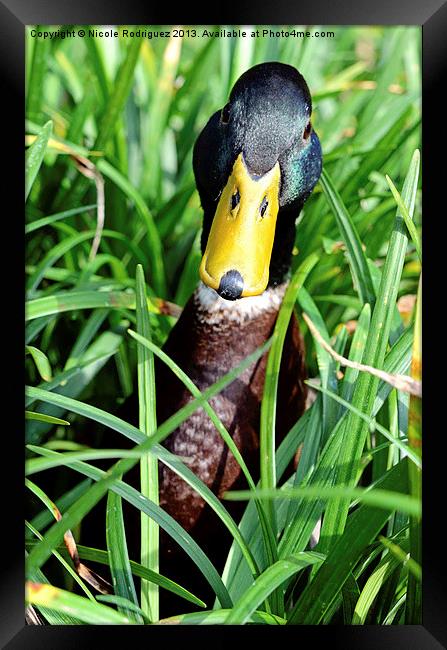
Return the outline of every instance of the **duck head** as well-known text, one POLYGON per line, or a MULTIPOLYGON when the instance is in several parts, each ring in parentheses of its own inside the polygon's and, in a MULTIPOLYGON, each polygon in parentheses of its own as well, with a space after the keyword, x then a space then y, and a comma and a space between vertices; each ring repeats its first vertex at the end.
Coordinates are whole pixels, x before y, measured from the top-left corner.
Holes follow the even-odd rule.
POLYGON ((302 75, 293 66, 272 62, 254 66, 240 77, 231 91, 228 103, 211 117, 195 143, 193 155, 193 168, 204 214, 201 245, 203 256, 200 268, 200 279, 225 299, 232 300, 261 294, 266 288, 284 281, 289 270, 295 235, 295 221, 305 201, 319 179, 322 163, 320 142, 311 125, 312 104, 308 87, 302 75))

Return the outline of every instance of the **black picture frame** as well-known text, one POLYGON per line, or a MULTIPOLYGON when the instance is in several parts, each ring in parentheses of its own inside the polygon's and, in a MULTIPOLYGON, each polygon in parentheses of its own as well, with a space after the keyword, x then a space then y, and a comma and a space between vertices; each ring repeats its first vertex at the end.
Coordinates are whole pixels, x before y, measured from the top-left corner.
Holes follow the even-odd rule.
POLYGON ((3 427, 3 443, 14 450, 17 461, 8 473, 2 468, 3 488, 2 492, 3 530, 8 532, 9 547, 3 551, 0 587, 0 639, 2 647, 37 649, 105 646, 111 633, 116 643, 135 643, 148 628, 114 626, 111 631, 103 626, 55 627, 25 626, 24 607, 23 529, 21 512, 23 489, 23 444, 17 424, 17 414, 22 412, 23 378, 19 369, 23 347, 18 332, 23 321, 23 279, 17 269, 18 253, 24 241, 20 207, 23 203, 23 184, 24 50, 24 29, 27 24, 298 24, 351 25, 422 25, 423 60, 423 206, 427 224, 423 239, 425 292, 423 309, 424 335, 424 458, 423 499, 423 626, 329 626, 273 628, 240 627, 236 628, 154 626, 149 633, 166 643, 213 643, 213 649, 226 647, 233 638, 243 644, 252 642, 253 636, 261 631, 263 640, 269 642, 269 635, 299 644, 303 647, 316 644, 334 648, 375 650, 385 648, 412 650, 437 649, 447 646, 446 615, 446 589, 440 569, 443 565, 443 532, 438 526, 443 518, 443 444, 445 436, 441 420, 435 416, 443 414, 441 395, 437 398, 438 382, 433 379, 440 359, 430 354, 430 335, 443 337, 437 321, 444 302, 442 293, 433 297, 435 279, 440 277, 444 237, 438 233, 443 214, 442 191, 445 184, 445 164, 438 163, 436 152, 443 152, 445 67, 447 56, 447 4, 437 0, 418 2, 414 0, 341 0, 331 3, 320 0, 294 5, 288 0, 281 0, 261 6, 242 0, 236 4, 221 1, 201 10, 185 2, 177 11, 171 4, 165 9, 135 0, 122 3, 116 1, 4 0, 0 4, 0 23, 3 27, 0 42, 3 101, 12 110, 0 130, 7 180, 3 205, 8 239, 2 249, 15 251, 12 270, 17 286, 8 297, 8 313, 17 314, 17 329, 8 319, 3 340, 9 356, 7 385, 3 410, 12 413, 11 424, 3 427))

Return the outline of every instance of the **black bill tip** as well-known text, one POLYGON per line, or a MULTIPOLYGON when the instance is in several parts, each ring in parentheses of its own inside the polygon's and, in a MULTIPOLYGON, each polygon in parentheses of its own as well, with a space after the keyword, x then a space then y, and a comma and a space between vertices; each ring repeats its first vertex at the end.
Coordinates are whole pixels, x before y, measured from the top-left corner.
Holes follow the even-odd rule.
POLYGON ((230 270, 222 276, 217 292, 221 297, 227 300, 235 300, 241 297, 244 286, 244 282, 240 273, 236 270, 230 270))

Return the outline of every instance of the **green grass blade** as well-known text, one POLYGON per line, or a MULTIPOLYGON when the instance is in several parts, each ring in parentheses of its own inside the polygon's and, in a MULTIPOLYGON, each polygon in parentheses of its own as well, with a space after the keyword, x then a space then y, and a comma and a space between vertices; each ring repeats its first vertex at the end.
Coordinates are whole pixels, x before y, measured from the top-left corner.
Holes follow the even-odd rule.
POLYGON ((142 624, 144 622, 151 625, 151 621, 144 614, 143 610, 137 605, 132 601, 126 598, 121 596, 111 595, 97 595, 97 601, 102 602, 113 604, 117 606, 118 610, 122 612, 126 611, 133 615, 128 618, 133 618, 137 623, 142 624))
POLYGON ((140 38, 129 39, 125 58, 122 65, 119 70, 113 85, 113 91, 108 100, 107 107, 103 115, 100 123, 96 140, 93 149, 98 150, 103 149, 113 133, 118 119, 123 109, 132 85, 135 67, 137 62, 142 42, 140 38))
MULTIPOLYGON (((280 479, 304 438, 307 432, 312 409, 308 409, 292 428, 281 443, 275 454, 277 479, 280 479)), ((223 573, 223 578, 233 598, 237 600, 244 591, 252 582, 251 574, 247 571, 239 547, 233 542, 223 573)), ((258 550, 262 548, 259 542, 260 531, 259 520, 255 517, 254 504, 250 501, 240 522, 239 527, 245 539, 249 540, 254 554, 260 566, 265 566, 265 559, 258 550)))
POLYGON ((254 498, 273 500, 274 499, 303 499, 329 501, 341 498, 354 499, 376 508, 392 511, 396 510, 417 517, 421 516, 421 506, 418 500, 410 496, 381 489, 361 488, 338 486, 325 487, 319 486, 311 486, 309 487, 284 487, 280 489, 260 489, 255 492, 247 491, 234 491, 226 493, 224 499, 231 501, 237 501, 254 498))
MULTIPOLYGON (((170 617, 159 621, 159 624, 174 625, 220 625, 225 624, 229 615, 232 610, 226 609, 220 609, 211 611, 188 613, 170 617)), ((273 625, 286 625, 286 620, 266 612, 260 611, 254 611, 245 622, 249 623, 273 625)))
POLYGON ((57 424, 63 426, 69 426, 70 422, 62 419, 44 414, 31 412, 32 411, 25 411, 25 419, 30 420, 34 420, 51 424, 57 424))
POLYGON ((407 455, 418 468, 421 468, 421 458, 406 444, 398 438, 395 437, 391 432, 374 420, 374 418, 368 416, 355 407, 350 403, 337 395, 331 391, 329 391, 311 381, 307 381, 308 384, 315 390, 325 393, 340 404, 350 411, 355 414, 373 428, 380 432, 388 440, 402 451, 404 455, 407 455))
POLYGON ((93 602, 83 597, 49 585, 28 581, 26 587, 26 601, 31 604, 47 608, 54 611, 67 613, 85 623, 95 625, 125 625, 133 623, 129 618, 111 608, 97 602, 93 602))
POLYGON ((408 46, 408 32, 401 27, 394 30, 386 44, 389 50, 387 58, 383 57, 376 72, 377 80, 377 87, 371 99, 365 106, 365 108, 361 115, 359 127, 360 135, 360 142, 365 139, 363 133, 373 126, 377 119, 377 114, 384 110, 384 105, 391 96, 389 91, 389 87, 397 77, 401 65, 401 61, 403 54, 408 46))
MULTIPOLYGON (((91 601, 95 602, 95 599, 93 595, 70 565, 61 555, 57 550, 53 550, 53 554, 64 568, 70 575, 73 579, 86 594, 91 601)), ((29 522, 25 521, 26 528, 40 540, 42 539, 42 536, 29 522)))
MULTIPOLYGON (((148 438, 135 427, 102 410, 67 397, 32 387, 26 387, 28 396, 37 398, 55 405, 59 405, 106 425, 130 438, 140 445, 135 451, 143 453, 152 449, 159 459, 188 482, 205 500, 214 510, 229 529, 234 538, 238 540, 245 557, 253 573, 257 574, 258 569, 250 551, 240 533, 235 523, 215 495, 176 457, 161 446, 153 446, 165 438, 201 405, 202 400, 196 399, 189 403, 160 426, 155 434, 148 438)), ((90 493, 79 500, 83 502, 69 514, 64 515, 63 520, 55 525, 40 545, 33 550, 28 559, 32 567, 38 568, 51 553, 51 543, 57 543, 63 533, 64 516, 68 521, 72 515, 76 523, 100 500, 116 477, 132 468, 138 459, 121 459, 100 483, 92 486, 90 493)), ((250 355, 235 369, 225 375, 203 393, 204 401, 219 392, 256 359, 260 357, 271 344, 271 339, 250 355)), ((72 521, 67 528, 73 527, 72 521)))
MULTIPOLYGON (((406 227, 398 209, 396 220, 383 270, 382 277, 372 318, 368 338, 366 343, 363 363, 378 368, 382 368, 390 334, 396 300, 408 241, 406 227)), ((346 434, 341 448, 336 478, 336 482, 341 485, 353 485, 358 477, 358 465, 366 439, 368 428, 362 419, 350 410, 345 429, 346 434)), ((342 534, 345 527, 349 504, 345 501, 335 502, 330 504, 326 512, 322 530, 322 541, 319 546, 320 552, 325 552, 338 536, 342 534)), ((361 373, 352 398, 352 405, 357 408, 366 415, 370 416, 379 383, 377 378, 366 373, 361 373)), ((404 201, 410 206, 410 215, 414 210, 419 168, 419 152, 415 151, 404 185, 403 194, 404 201)))
MULTIPOLYGON (((106 331, 100 334, 89 347, 84 354, 82 367, 79 372, 75 373, 66 381, 61 381, 60 378, 49 383, 56 384, 54 392, 69 398, 77 398, 85 388, 91 383, 94 378, 104 366, 108 360, 117 350, 123 339, 122 333, 118 327, 113 331, 106 331), (92 363, 87 363, 90 359, 92 363)), ((45 433, 49 431, 50 426, 36 422, 28 422, 26 429, 26 441, 36 443, 40 441, 45 433)), ((65 417, 65 409, 56 408, 47 404, 42 404, 35 408, 38 412, 57 417, 65 417)))
POLYGON ((30 354, 42 379, 48 382, 52 380, 52 372, 51 368, 50 363, 47 356, 43 352, 37 348, 33 346, 27 345, 25 349, 26 354, 30 354))
MULTIPOLYGON (((37 605, 37 608, 47 622, 51 625, 79 625, 83 622, 74 617, 64 613, 48 609, 37 605)), ((50 584, 48 580, 41 570, 35 570, 30 576, 30 580, 35 583, 50 584)), ((25 558, 27 555, 26 550, 25 552, 25 558)))
POLYGON ((155 90, 151 99, 150 112, 151 118, 149 124, 149 137, 150 147, 147 153, 146 165, 150 173, 147 178, 149 194, 153 197, 160 187, 161 179, 159 175, 162 171, 162 166, 157 164, 157 160, 160 156, 160 146, 161 134, 166 131, 170 106, 172 99, 175 94, 175 78, 179 61, 182 45, 182 39, 171 35, 164 49, 161 59, 161 67, 155 90))
MULTIPOLYGON (((45 86, 44 82, 48 61, 50 57, 51 43, 51 39, 35 38, 33 45, 33 55, 27 91, 26 106, 26 115, 28 119, 38 122, 42 119, 42 115, 43 93, 45 86)), ((35 28, 40 31, 40 25, 35 28)))
POLYGON ((109 564, 115 595, 124 599, 126 603, 117 603, 118 609, 122 614, 138 623, 142 623, 143 621, 141 614, 133 608, 125 605, 129 602, 135 606, 139 605, 129 560, 123 515, 122 506, 122 500, 120 496, 110 490, 107 498, 106 521, 106 538, 108 553, 109 564))
MULTIPOLYGON (((203 400, 203 394, 184 371, 161 349, 155 345, 148 339, 129 329, 128 332, 140 345, 148 349, 164 362, 181 381, 194 397, 203 400)), ((243 472, 250 486, 255 490, 255 484, 244 460, 233 440, 214 410, 208 402, 203 402, 203 408, 208 415, 235 457, 243 472)))
MULTIPOLYGON (((67 572, 71 575, 74 580, 84 592, 90 600, 94 601, 94 597, 86 585, 85 585, 80 577, 68 562, 54 549, 53 554, 63 566, 67 572)), ((36 496, 41 500, 51 514, 53 519, 56 511, 56 506, 43 491, 41 488, 28 479, 25 479, 25 486, 36 496)), ((28 529, 40 540, 42 540, 42 535, 30 523, 25 522, 28 529)), ((30 575, 26 577, 30 580, 30 575)), ((69 562, 72 563, 71 557, 69 562)))
MULTIPOLYGON (((308 275, 319 259, 316 254, 312 254, 304 260, 293 276, 287 289, 278 316, 274 330, 272 347, 268 355, 260 417, 260 485, 264 488, 271 488, 276 486, 276 462, 275 458, 276 444, 276 417, 278 384, 283 347, 289 323, 296 301, 298 293, 308 275)), ((267 520, 274 536, 276 533, 276 522, 275 512, 272 504, 268 502, 266 510, 267 520)), ((283 612, 283 604, 280 592, 275 592, 273 599, 273 613, 281 616, 283 612)))
MULTIPOLYGON (((349 360, 356 363, 361 363, 369 329, 370 323, 371 310, 369 304, 365 304, 360 314, 352 340, 349 355, 349 360)), ((341 385, 340 394, 341 398, 350 402, 358 376, 359 371, 353 368, 345 367, 343 381, 341 385)))
POLYGON ((88 319, 80 332, 64 366, 64 372, 80 364, 87 348, 110 312, 106 309, 95 309, 88 319))
MULTIPOLYGON (((121 458, 141 458, 141 454, 133 450, 121 449, 82 449, 60 453, 57 457, 47 458, 34 458, 28 459, 25 463, 25 475, 28 476, 59 466, 77 461, 92 460, 99 460, 121 458)), ((36 451, 36 446, 27 444, 27 448, 32 451, 36 451)))
MULTIPOLYGON (((34 299, 27 302, 26 307, 26 320, 31 320, 45 316, 81 309, 111 308, 120 309, 135 309, 135 296, 134 292, 115 291, 72 291, 62 292, 52 295, 34 299)), ((158 311, 154 307, 152 311, 158 311)))
POLYGON ((33 292, 37 287, 44 275, 46 270, 54 264, 58 260, 74 247, 94 237, 96 231, 87 231, 63 239, 60 243, 55 245, 40 262, 27 282, 27 287, 28 291, 33 292))
MULTIPOLYGON (((166 354, 149 340, 144 338, 131 330, 127 331, 137 342, 146 347, 159 357, 173 372, 183 383, 195 398, 203 398, 203 394, 181 368, 166 354)), ((205 401, 203 404, 203 408, 210 418, 216 428, 231 451, 243 472, 251 489, 256 487, 248 468, 238 448, 216 413, 209 403, 205 401)), ((272 531, 270 528, 263 509, 259 503, 256 503, 259 517, 263 530, 266 549, 270 559, 274 559, 276 547, 272 531)))
MULTIPOLYGON (((316 523, 323 510, 323 502, 302 501, 295 514, 294 519, 286 530, 279 544, 280 557, 284 557, 298 551, 304 550, 316 523)), ((344 414, 332 432, 310 476, 302 482, 301 486, 326 486, 331 485, 334 479, 334 468, 337 462, 337 457, 342 441, 341 435, 346 422, 347 414, 344 414)), ((385 360, 384 367, 385 371, 391 373, 403 371, 411 358, 411 346, 412 334, 411 330, 407 330, 393 346, 385 360)), ((374 402, 372 418, 378 413, 391 389, 389 385, 382 382, 374 402)), ((287 458, 282 462, 286 463, 287 458)))
POLYGON ((352 619, 352 625, 361 625, 365 624, 367 616, 375 601, 382 587, 399 564, 399 561, 388 552, 382 559, 367 580, 361 592, 355 607, 352 619))
MULTIPOLYGON (((130 560, 130 567, 133 575, 155 583, 161 587, 200 607, 206 607, 205 603, 190 592, 172 580, 158 573, 155 573, 147 569, 137 562, 130 560)), ((109 555, 107 551, 88 547, 81 545, 77 546, 80 558, 106 565, 109 565, 109 555)), ((67 554, 66 548, 58 547, 62 555, 67 554)))
MULTIPOLYGON (((263 397, 261 405, 260 428, 260 481, 263 488, 276 487, 275 440, 275 429, 277 398, 277 392, 281 359, 284 341, 289 323, 298 293, 308 275, 319 259, 316 254, 311 254, 299 267, 291 280, 284 297, 274 330, 272 347, 268 357, 263 397)), ((272 519, 271 523, 273 530, 275 527, 272 519)), ((270 510, 270 517, 273 518, 273 512, 270 510)))
POLYGON ((97 164, 98 169, 116 185, 127 196, 134 202, 137 211, 143 222, 147 232, 147 237, 146 241, 150 252, 151 268, 150 267, 152 281, 155 292, 159 295, 164 297, 166 294, 166 281, 164 265, 163 261, 164 257, 160 236, 152 215, 140 193, 128 180, 126 177, 105 160, 100 160, 97 164))
MULTIPOLYGON (((192 603, 201 607, 206 607, 204 602, 182 587, 173 581, 166 577, 157 573, 150 571, 137 562, 130 560, 130 567, 133 575, 153 582, 192 603)), ((77 548, 80 558, 105 565, 109 565, 109 553, 106 551, 77 544, 77 548)), ((59 546, 57 548, 60 553, 68 556, 68 552, 65 547, 59 546)), ((35 543, 30 541, 28 546, 32 547, 35 543)))
POLYGON ((30 234, 38 229, 56 222, 60 220, 68 218, 88 211, 93 210, 97 207, 95 203, 82 207, 64 211, 45 217, 33 221, 25 226, 25 234, 30 234))
POLYGON ((43 160, 47 145, 52 132, 53 124, 50 119, 42 128, 37 138, 27 151, 25 157, 25 201, 27 200, 43 160))
MULTIPOLYGON (((354 565, 360 558, 365 549, 374 539, 389 518, 389 511, 363 505, 353 513, 344 532, 337 540, 328 556, 315 575, 314 579, 310 582, 301 595, 293 609, 288 620, 289 624, 319 624, 333 601, 341 591, 343 585, 348 578, 354 565)), ((395 466, 378 481, 377 485, 386 490, 390 488, 397 492, 405 492, 407 485, 407 464, 405 459, 395 466)))
POLYGON ((320 182, 336 219, 340 234, 346 246, 349 262, 354 284, 362 304, 367 303, 373 305, 375 301, 375 294, 367 260, 358 234, 354 224, 350 216, 327 171, 323 169, 320 182))
MULTIPOLYGON (((62 512, 87 490, 91 483, 91 479, 85 479, 73 488, 65 493, 60 497, 58 499, 58 507, 61 513, 62 512)), ((53 521, 53 515, 46 508, 40 512, 32 519, 30 523, 36 530, 41 531, 46 526, 53 521)), ((26 535, 27 538, 32 535, 26 535)))
POLYGON ((411 238, 416 249, 420 261, 422 261, 422 249, 420 239, 414 223, 410 216, 407 208, 403 201, 401 196, 390 177, 386 174, 386 179, 391 190, 394 198, 400 211, 400 213, 404 220, 411 238))
MULTIPOLYGON (((137 63, 142 42, 142 38, 132 38, 129 42, 124 59, 118 71, 113 83, 113 90, 108 97, 105 110, 102 113, 97 135, 93 147, 94 151, 99 151, 104 150, 109 141, 115 132, 118 121, 132 86, 135 67, 137 63)), ((64 198, 64 202, 69 204, 68 208, 77 206, 82 203, 82 199, 91 182, 86 177, 78 175, 69 192, 68 196, 64 198)))
MULTIPOLYGON (((26 387, 27 398, 36 399, 56 405, 96 421, 117 431, 137 443, 144 441, 143 434, 135 427, 115 416, 93 406, 65 396, 35 387, 26 387)), ((222 377, 214 384, 202 393, 202 397, 196 399, 184 407, 165 422, 157 430, 157 439, 162 440, 176 428, 198 408, 202 406, 206 401, 229 385, 234 379, 255 361, 260 358, 271 345, 272 341, 270 338, 266 343, 253 353, 245 358, 238 366, 222 377)), ((159 449, 162 454, 167 451, 159 449)))
POLYGON ((324 556, 309 552, 304 552, 283 560, 280 560, 266 569, 256 580, 254 584, 249 588, 233 608, 225 621, 225 624, 245 624, 249 619, 251 615, 272 592, 283 584, 284 582, 310 564, 320 563, 324 560, 324 556))
MULTIPOLYGON (((157 428, 154 364, 153 352, 144 346, 138 346, 138 387, 139 409, 139 429, 149 436, 153 435, 157 428)), ((159 532, 157 524, 142 514, 141 519, 141 564, 151 570, 157 572, 159 568, 159 532)), ((159 501, 158 484, 158 460, 151 453, 140 459, 140 471, 141 493, 157 505, 159 501)), ((137 329, 139 334, 150 340, 151 334, 147 304, 146 291, 143 268, 138 264, 136 272, 136 303, 137 329)), ((159 605, 158 588, 154 585, 143 580, 141 586, 141 607, 146 616, 155 622, 159 616, 159 605)))
POLYGON ((379 537, 380 541, 400 563, 404 564, 417 581, 421 583, 422 575, 422 571, 421 566, 410 557, 406 549, 401 547, 407 544, 405 539, 400 546, 394 542, 381 535, 379 537))
MULTIPOLYGON (((90 230, 67 237, 53 247, 37 266, 29 279, 28 278, 27 287, 30 292, 34 291, 48 269, 59 259, 80 244, 95 237, 96 230, 90 230)), ((125 246, 131 250, 136 260, 143 262, 145 259, 141 252, 127 237, 120 233, 106 229, 102 231, 102 238, 110 238, 120 240, 125 246)), ((56 224, 60 229, 62 224, 56 224)))
MULTIPOLYGON (((322 417, 321 422, 310 444, 303 450, 304 456, 311 460, 315 454, 320 444, 320 439, 325 440, 334 423, 335 413, 334 405, 323 393, 322 406, 322 417), (310 448, 312 445, 313 453, 310 448)), ((322 384, 324 387, 336 389, 335 364, 330 354, 324 348, 318 340, 314 339, 318 368, 322 384)), ((326 342, 330 344, 330 338, 323 318, 315 303, 307 290, 303 287, 299 292, 298 297, 298 301, 303 312, 307 313, 319 331, 326 342)))
POLYGON ((88 60, 98 83, 97 86, 101 99, 102 106, 104 107, 109 99, 110 83, 107 75, 101 50, 100 51, 98 40, 91 36, 87 36, 83 39, 90 56, 89 56, 88 60))
MULTIPOLYGON (((129 485, 118 479, 119 471, 114 476, 110 469, 107 473, 83 462, 74 462, 66 465, 98 482, 90 488, 89 493, 80 499, 64 513, 62 520, 53 526, 47 534, 42 542, 35 546, 28 557, 27 570, 31 572, 39 563, 43 563, 47 556, 47 548, 53 548, 60 542, 65 528, 73 527, 92 506, 100 499, 102 494, 109 488, 126 500, 139 510, 145 513, 156 521, 187 553, 203 574, 218 597, 223 607, 232 607, 232 601, 216 570, 207 557, 191 537, 176 521, 161 508, 150 501, 129 485), (105 490, 100 490, 106 480, 107 486, 105 490), (98 491, 102 492, 100 496, 94 493, 98 491)), ((43 448, 33 447, 34 452, 54 458, 59 453, 43 448)))
MULTIPOLYGON (((186 600, 191 603, 200 607, 206 607, 205 603, 189 591, 172 580, 152 571, 150 571, 137 562, 130 560, 130 567, 133 575, 139 578, 143 578, 152 582, 186 600)), ((82 560, 88 560, 92 562, 97 562, 100 564, 109 565, 109 555, 107 551, 103 551, 99 549, 77 544, 79 556, 82 560)), ((68 556, 68 552, 64 545, 56 547, 62 556, 68 556)), ((31 548, 35 547, 35 542, 28 540, 26 545, 31 548)))

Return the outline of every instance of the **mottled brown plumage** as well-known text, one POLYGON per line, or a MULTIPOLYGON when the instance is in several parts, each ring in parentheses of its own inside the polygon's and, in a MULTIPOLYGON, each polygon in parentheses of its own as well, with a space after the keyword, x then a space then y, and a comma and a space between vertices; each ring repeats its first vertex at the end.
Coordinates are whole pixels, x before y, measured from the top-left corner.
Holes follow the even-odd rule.
MULTIPOLYGON (((171 332, 164 349, 190 377, 199 389, 203 391, 232 369, 267 340, 273 331, 278 311, 273 307, 253 317, 247 317, 241 321, 224 320, 212 323, 206 321, 195 293, 186 306, 184 312, 171 332)), ((169 436, 165 444, 171 452, 186 458, 186 463, 198 477, 220 497, 241 478, 241 470, 233 455, 228 449, 208 415, 200 408, 169 436)), ((267 354, 247 369, 222 392, 209 401, 233 438, 253 475, 258 475, 259 457, 259 420, 267 354)), ((277 443, 281 440, 304 410, 305 397, 303 347, 295 316, 289 328, 285 342, 278 394, 277 443)), ((167 467, 162 466, 160 480, 160 503, 188 532, 198 528, 204 502, 190 486, 167 467)), ((163 421, 193 399, 190 393, 165 365, 157 367, 157 398, 159 423, 163 421)))

